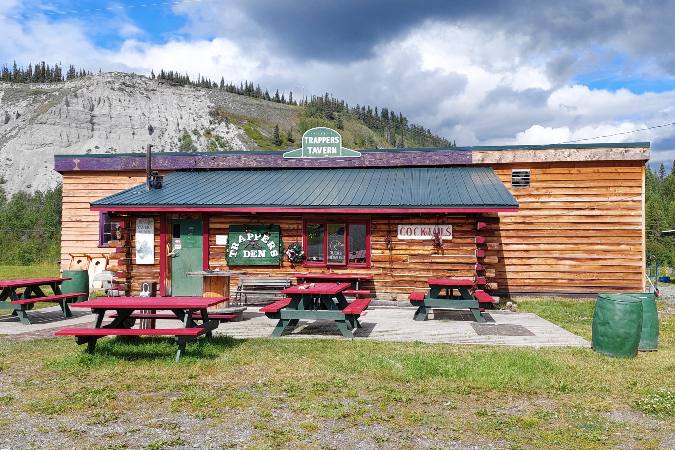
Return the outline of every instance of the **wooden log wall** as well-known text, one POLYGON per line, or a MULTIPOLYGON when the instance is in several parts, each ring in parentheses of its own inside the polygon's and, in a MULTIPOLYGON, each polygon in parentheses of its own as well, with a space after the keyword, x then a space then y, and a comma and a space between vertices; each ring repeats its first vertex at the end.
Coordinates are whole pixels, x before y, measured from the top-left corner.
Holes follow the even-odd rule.
MULTIPOLYGON (((380 298, 404 299, 412 289, 424 287, 429 276, 474 276, 476 220, 489 224, 480 234, 487 237, 487 242, 479 246, 487 251, 480 262, 485 265, 488 289, 498 292, 529 292, 592 293, 602 291, 638 291, 644 289, 645 240, 644 231, 644 161, 596 161, 592 162, 566 162, 493 164, 496 173, 519 201, 519 212, 487 216, 392 216, 371 218, 371 252, 372 266, 368 269, 345 269, 309 268, 284 262, 280 268, 231 268, 255 275, 288 276, 295 272, 366 272, 374 275, 373 287, 380 298), (431 241, 397 240, 397 224, 452 223, 454 239, 445 241, 442 249, 435 249, 431 241), (511 188, 511 169, 531 169, 531 185, 527 188, 511 188)), ((90 202, 144 182, 144 173, 137 172, 72 172, 65 174, 63 185, 62 266, 66 269, 70 254, 111 255, 115 248, 98 248, 99 213, 89 209, 90 202)), ((281 225, 284 246, 301 239, 303 217, 298 215, 212 215, 210 219, 210 268, 226 268, 224 247, 215 245, 215 234, 227 234, 230 224, 269 223, 281 225)), ((134 252, 112 262, 127 271, 133 294, 137 293, 143 281, 159 281, 159 216, 156 218, 155 266, 133 266, 134 252)), ((135 221, 130 219, 127 245, 134 247, 135 221)), ((236 288, 237 277, 233 277, 231 288, 236 288)))
MULTIPOLYGON (((412 289, 423 289, 428 287, 426 281, 429 277, 442 276, 471 277, 475 276, 476 252, 476 216, 391 216, 385 218, 371 217, 371 268, 309 268, 299 264, 292 264, 284 257, 280 267, 228 267, 225 256, 225 247, 216 245, 216 234, 227 234, 231 224, 280 224, 284 248, 297 241, 302 244, 303 216, 259 215, 212 215, 209 219, 209 269, 235 270, 244 272, 241 276, 289 276, 298 272, 325 273, 339 273, 344 272, 373 274, 373 283, 361 285, 374 290, 378 299, 394 299, 405 300, 412 289), (397 224, 453 224, 453 240, 444 240, 442 248, 436 248, 431 240, 398 240, 397 235, 397 224)), ((235 292, 239 277, 231 277, 231 292, 235 292)))
POLYGON ((135 172, 71 172, 64 175, 63 180, 61 255, 61 269, 67 269, 71 254, 84 254, 92 256, 109 255, 114 252, 114 248, 99 248, 99 212, 90 210, 90 202, 100 199, 136 185, 145 181, 145 174, 136 170, 135 172))
POLYGON ((591 293, 606 291, 643 291, 645 282, 644 189, 645 170, 643 161, 605 161, 599 162, 515 164, 493 165, 496 173, 521 204, 517 213, 503 213, 488 222, 487 257, 498 261, 486 264, 495 274, 487 280, 497 284, 497 291, 530 292, 591 293), (531 169, 530 188, 511 188, 511 169, 531 169))

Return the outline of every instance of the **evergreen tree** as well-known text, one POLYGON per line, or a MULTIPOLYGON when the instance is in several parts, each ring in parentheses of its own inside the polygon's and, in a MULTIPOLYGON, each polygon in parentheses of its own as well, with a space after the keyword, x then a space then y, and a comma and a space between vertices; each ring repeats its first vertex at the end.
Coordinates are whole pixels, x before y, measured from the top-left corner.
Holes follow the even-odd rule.
POLYGON ((664 180, 666 176, 666 171, 665 166, 663 162, 661 162, 658 173, 661 180, 664 180))
POLYGON ((282 145, 282 141, 280 136, 280 132, 278 124, 274 127, 272 144, 275 146, 280 146, 282 145))
POLYGON ((296 142, 295 141, 292 133, 292 129, 288 129, 286 137, 287 142, 292 143, 296 142))
POLYGON ((344 129, 344 125, 343 120, 341 116, 338 116, 336 120, 336 125, 335 125, 338 130, 342 130, 344 129))

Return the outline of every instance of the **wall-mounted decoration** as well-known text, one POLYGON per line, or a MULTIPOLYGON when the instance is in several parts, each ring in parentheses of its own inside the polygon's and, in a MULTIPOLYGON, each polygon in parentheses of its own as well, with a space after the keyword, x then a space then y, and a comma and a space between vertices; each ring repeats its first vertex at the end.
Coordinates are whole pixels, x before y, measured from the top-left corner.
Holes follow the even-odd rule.
POLYGON ((302 247, 297 241, 296 243, 289 245, 286 251, 286 255, 289 261, 294 264, 298 264, 303 262, 304 258, 304 252, 302 247))
POLYGON ((229 245, 227 256, 229 266, 272 265, 279 265, 281 261, 280 253, 283 249, 280 232, 280 227, 277 225, 265 225, 256 224, 252 225, 231 225, 229 229, 228 241, 229 245))
POLYGON ((441 239, 452 239, 452 225, 445 225, 439 224, 435 225, 429 224, 423 225, 398 225, 398 240, 404 240, 408 239, 413 240, 433 240, 436 235, 436 240, 441 239))
POLYGON ((342 137, 337 131, 326 127, 316 127, 308 130, 302 135, 302 148, 288 151, 283 154, 283 158, 319 158, 342 157, 361 157, 361 153, 357 151, 342 147, 342 137))
POLYGON ((151 218, 136 218, 136 225, 135 240, 136 254, 135 263, 141 265, 154 264, 154 218, 150 217, 151 218))

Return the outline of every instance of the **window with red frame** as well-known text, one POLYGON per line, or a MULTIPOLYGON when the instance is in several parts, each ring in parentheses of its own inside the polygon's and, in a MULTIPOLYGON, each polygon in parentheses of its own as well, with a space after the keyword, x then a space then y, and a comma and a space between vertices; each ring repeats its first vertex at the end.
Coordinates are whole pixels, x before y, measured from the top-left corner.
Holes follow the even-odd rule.
POLYGON ((305 225, 304 245, 306 258, 306 265, 319 266, 368 266, 370 259, 369 250, 369 228, 367 223, 361 222, 331 222, 308 221, 305 225))

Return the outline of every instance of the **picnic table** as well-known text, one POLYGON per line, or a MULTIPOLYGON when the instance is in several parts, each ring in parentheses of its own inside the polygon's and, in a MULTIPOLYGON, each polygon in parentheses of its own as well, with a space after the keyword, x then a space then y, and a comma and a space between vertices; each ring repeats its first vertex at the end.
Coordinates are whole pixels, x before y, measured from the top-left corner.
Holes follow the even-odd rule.
POLYGON ((353 285, 342 293, 346 295, 353 295, 357 297, 364 296, 373 294, 370 290, 359 289, 359 285, 361 281, 368 281, 373 279, 372 274, 344 273, 297 273, 292 275, 298 280, 298 283, 311 282, 346 282, 353 285))
POLYGON ((210 338, 212 330, 218 327, 219 321, 209 317, 208 308, 224 301, 223 297, 103 297, 75 304, 71 307, 84 308, 90 308, 97 317, 94 328, 65 328, 56 332, 55 336, 74 336, 78 345, 87 343, 87 351, 93 354, 97 339, 107 336, 176 336, 178 348, 176 356, 176 362, 185 351, 186 342, 194 339, 203 334, 210 338), (182 324, 181 328, 160 328, 138 329, 132 328, 136 319, 153 319, 153 318, 181 320, 182 324), (111 322, 103 326, 103 321, 107 312, 112 310, 116 311, 111 322), (171 311, 172 314, 160 314, 140 312, 145 310, 158 310, 171 311))
POLYGON ((358 320, 363 311, 368 307, 371 299, 357 299, 350 303, 348 303, 343 293, 351 287, 350 283, 322 282, 324 283, 305 283, 287 288, 282 291, 287 297, 264 307, 259 310, 266 314, 268 318, 279 320, 272 334, 275 338, 281 335, 287 327, 297 325, 300 319, 317 320, 331 320, 336 322, 338 328, 344 337, 354 338, 353 331, 362 326, 358 320))
POLYGON ((432 309, 469 309, 477 322, 485 323, 485 319, 482 314, 479 302, 488 303, 494 303, 495 301, 490 295, 483 291, 475 289, 477 284, 483 284, 483 280, 477 280, 469 278, 432 278, 427 281, 430 290, 426 293, 419 291, 412 292, 409 297, 411 303, 418 306, 414 316, 414 320, 423 321, 428 319, 428 315, 432 309))
POLYGON ((27 325, 32 324, 26 312, 32 309, 35 303, 44 302, 57 302, 66 318, 73 317, 67 302, 87 293, 83 292, 62 294, 60 287, 61 283, 72 278, 49 277, 49 278, 16 279, 8 280, 0 280, 0 307, 7 309, 12 309, 12 314, 18 317, 21 323, 27 325), (52 295, 46 295, 43 289, 45 287, 50 287, 53 293, 52 295))

